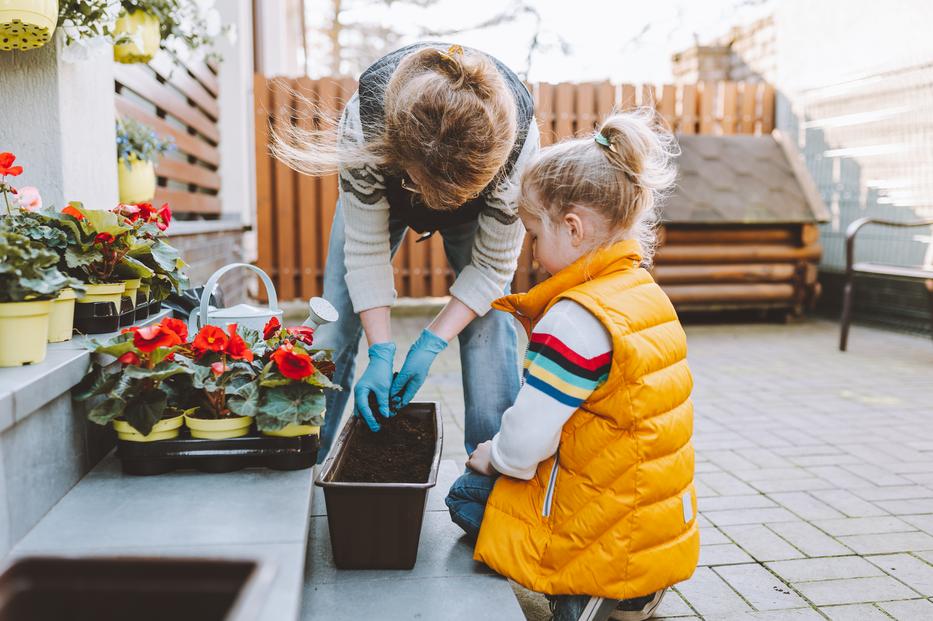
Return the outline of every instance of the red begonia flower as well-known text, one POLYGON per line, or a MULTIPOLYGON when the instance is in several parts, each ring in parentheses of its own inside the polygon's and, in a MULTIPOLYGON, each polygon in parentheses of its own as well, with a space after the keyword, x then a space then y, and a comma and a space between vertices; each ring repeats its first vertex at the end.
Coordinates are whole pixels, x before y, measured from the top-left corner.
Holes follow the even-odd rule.
POLYGON ((278 332, 281 327, 281 325, 277 317, 273 316, 267 323, 264 327, 263 332, 263 337, 265 341, 271 338, 278 332))
POLYGON ((134 352, 127 352, 121 356, 116 360, 123 365, 140 365, 140 359, 138 355, 134 352))
POLYGON ((136 348, 145 353, 149 353, 161 347, 172 347, 183 342, 176 333, 159 325, 154 325, 137 329, 134 333, 134 344, 136 348))
POLYGON ((101 232, 103 233, 98 233, 95 237, 95 242, 103 244, 111 244, 115 241, 115 237, 110 233, 106 232, 101 232))
POLYGON ((287 333, 299 341, 309 346, 313 344, 314 329, 307 326, 296 326, 287 328, 287 333))
POLYGON ((187 341, 188 333, 187 325, 185 322, 174 318, 168 317, 162 320, 161 324, 163 327, 176 333, 183 342, 187 341))
POLYGON ((62 213, 73 217, 78 220, 82 220, 86 217, 77 209, 70 204, 62 209, 62 213))
POLYGON ((2 152, 0 155, 0 176, 19 176, 23 171, 22 166, 14 166, 12 165, 15 160, 15 155, 9 152, 2 152))
POLYGON ((237 332, 237 324, 230 324, 228 327, 230 337, 225 350, 231 358, 239 360, 244 360, 251 363, 254 357, 254 353, 243 339, 237 332))
POLYGON ((225 365, 223 361, 218 361, 211 364, 211 369, 215 376, 221 376, 224 372, 228 370, 227 366, 225 365))
POLYGON ((225 332, 219 327, 212 325, 206 325, 200 329, 193 342, 193 346, 195 350, 201 353, 208 351, 221 352, 225 350, 228 342, 228 338, 225 332))
POLYGON ((299 350, 295 350, 290 342, 286 342, 272 354, 272 359, 276 364, 281 374, 287 378, 295 380, 301 380, 313 374, 314 368, 311 358, 307 353, 299 350))

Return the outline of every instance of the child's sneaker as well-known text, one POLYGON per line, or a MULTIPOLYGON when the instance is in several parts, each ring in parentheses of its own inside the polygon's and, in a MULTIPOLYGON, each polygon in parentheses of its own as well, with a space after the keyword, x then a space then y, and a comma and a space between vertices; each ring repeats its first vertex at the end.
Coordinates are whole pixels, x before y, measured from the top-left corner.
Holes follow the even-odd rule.
POLYGON ((665 593, 667 589, 663 589, 646 596, 636 598, 621 600, 609 618, 614 621, 644 621, 651 618, 660 605, 665 593))
POLYGON ((554 598, 548 595, 550 610, 552 614, 552 621, 593 621, 608 621, 619 603, 619 600, 596 597, 590 597, 583 607, 582 611, 578 608, 582 603, 581 598, 575 598, 573 603, 559 608, 558 601, 554 598))

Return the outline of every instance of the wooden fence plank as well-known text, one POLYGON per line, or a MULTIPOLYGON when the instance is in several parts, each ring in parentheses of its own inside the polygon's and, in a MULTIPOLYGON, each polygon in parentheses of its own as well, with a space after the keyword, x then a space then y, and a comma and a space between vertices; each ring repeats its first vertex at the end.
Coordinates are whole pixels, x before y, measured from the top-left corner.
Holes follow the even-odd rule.
POLYGON ((220 175, 216 172, 212 171, 207 168, 168 157, 162 157, 155 168, 158 176, 180 182, 214 190, 219 190, 221 186, 220 175))
POLYGON ((747 82, 741 86, 741 112, 739 126, 739 134, 754 134, 756 123, 755 117, 756 105, 756 84, 747 82))
MULTIPOLYGON (((338 179, 336 174, 318 178, 320 197, 320 208, 321 220, 320 265, 325 266, 331 232, 331 228, 339 196, 338 179)), ((339 81, 331 80, 322 80, 318 82, 316 93, 318 112, 328 118, 334 118, 342 108, 341 99, 344 88, 339 81)), ((318 127, 323 119, 317 119, 318 127)))
POLYGON ((636 107, 636 93, 635 86, 631 84, 621 84, 621 95, 620 106, 622 110, 628 110, 636 107))
POLYGON ((642 84, 641 102, 640 106, 649 108, 656 109, 657 105, 657 98, 656 87, 652 84, 642 84))
POLYGON ((596 110, 597 116, 596 123, 600 123, 603 119, 613 112, 616 105, 616 89, 610 82, 602 82, 596 86, 596 110))
POLYGON ((761 121, 759 132, 763 135, 770 134, 774 128, 775 96, 774 87, 769 84, 763 84, 761 92, 761 113, 760 117, 761 121))
POLYGON ((172 92, 161 84, 149 70, 133 65, 116 64, 114 69, 116 81, 155 104, 159 108, 165 111, 183 123, 199 132, 216 144, 220 139, 220 134, 215 122, 197 108, 191 105, 179 95, 172 92))
POLYGON ((185 132, 148 111, 139 104, 117 93, 115 97, 115 107, 120 116, 132 118, 150 127, 159 135, 172 138, 177 150, 214 166, 219 166, 220 162, 219 150, 208 142, 185 132))
POLYGON ((734 134, 736 129, 737 115, 737 105, 738 103, 736 82, 725 82, 723 89, 723 114, 721 124, 723 135, 729 135, 734 134))
POLYGON ((215 96, 219 96, 220 88, 219 78, 216 71, 212 70, 205 62, 193 62, 188 65, 188 69, 207 90, 215 96))
POLYGON ((682 98, 682 108, 680 116, 681 120, 677 128, 678 131, 685 134, 695 134, 697 130, 696 123, 697 119, 696 114, 697 107, 696 90, 696 86, 691 84, 683 85, 682 98))
POLYGON ((658 108, 661 117, 670 131, 674 131, 676 124, 676 89, 674 85, 670 84, 665 84, 662 88, 662 93, 658 108))
POLYGON ((447 278, 448 267, 444 248, 443 239, 440 234, 434 234, 431 239, 423 244, 430 244, 430 294, 435 297, 448 295, 447 278))
POLYGON ((274 271, 274 223, 273 214, 274 210, 273 195, 272 163, 269 148, 271 138, 269 128, 271 105, 269 84, 264 76, 257 73, 254 77, 254 117, 256 176, 256 199, 257 203, 256 228, 258 250, 257 265, 271 275, 274 271))
POLYGON ((206 215, 216 215, 221 213, 221 204, 220 199, 217 195, 185 191, 166 187, 157 187, 153 201, 157 205, 168 202, 173 212, 180 213, 190 213, 206 215))
MULTIPOLYGON (((299 236, 298 253, 300 261, 299 294, 303 299, 321 294, 318 281, 322 264, 320 254, 321 228, 317 220, 321 211, 315 208, 318 201, 319 178, 297 173, 297 227, 299 236)), ((296 81, 296 93, 307 102, 314 103, 316 99, 315 82, 305 76, 296 81)), ((315 129, 315 119, 308 111, 299 111, 297 115, 296 123, 301 128, 309 131, 315 129)))
POLYGON ((557 85, 555 101, 555 136, 558 141, 571 136, 574 134, 574 90, 573 85, 566 83, 557 85))
POLYGON ((536 90, 537 99, 535 103, 536 116, 539 123, 541 145, 546 146, 552 144, 555 140, 556 136, 554 126, 555 122, 554 113, 554 98, 555 90, 552 84, 544 83, 540 83, 536 90))
POLYGON ((219 118, 220 109, 216 94, 211 93, 197 80, 190 75, 185 67, 178 65, 166 51, 160 51, 148 65, 168 83, 175 87, 183 96, 192 101, 215 121, 219 118))
POLYGON ((715 125, 715 117, 716 83, 708 82, 699 84, 700 90, 700 113, 699 134, 710 134, 714 133, 715 125))
MULTIPOLYGON (((295 229, 296 214, 295 203, 295 174, 287 165, 276 159, 274 167, 274 187, 276 206, 276 247, 278 262, 278 268, 276 272, 276 288, 283 301, 296 298, 296 257, 297 237, 295 229)), ((291 105, 292 81, 286 78, 275 78, 272 82, 272 105, 274 127, 281 134, 287 125, 291 123, 292 110, 291 105)))
POLYGON ((596 107, 596 92, 595 85, 591 83, 579 84, 575 90, 575 122, 574 133, 589 132, 593 131, 597 122, 596 107))

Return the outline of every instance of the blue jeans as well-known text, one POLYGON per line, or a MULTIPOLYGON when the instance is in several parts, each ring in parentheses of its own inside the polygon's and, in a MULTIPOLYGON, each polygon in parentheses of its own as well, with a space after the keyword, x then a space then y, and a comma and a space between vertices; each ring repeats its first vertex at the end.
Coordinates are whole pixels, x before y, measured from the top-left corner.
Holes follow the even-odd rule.
MULTIPOLYGON (((502 413, 515 402, 520 385, 517 363, 516 333, 512 320, 506 313, 490 311, 485 316, 475 319, 460 333, 459 338, 465 406, 465 449, 469 455, 479 443, 490 439, 499 430, 502 413)), ((340 315, 338 321, 320 327, 315 333, 315 346, 334 350, 335 370, 334 381, 344 389, 340 392, 330 390, 326 396, 326 413, 319 454, 319 462, 325 458, 337 432, 352 389, 359 341, 363 333, 359 315, 354 312, 345 280, 346 270, 344 250, 345 236, 343 211, 338 201, 332 226, 325 273, 323 296, 335 306, 340 315)), ((473 222, 440 231, 448 262, 457 275, 470 263, 478 223, 473 222)), ((390 217, 390 246, 393 257, 407 230, 405 223, 390 217)))
MULTIPOLYGON (((469 537, 475 540, 478 535, 483 518, 486 504, 495 484, 496 477, 488 477, 468 469, 453 484, 445 500, 453 522, 462 528, 469 537)), ((583 595, 548 595, 553 613, 553 621, 578 621, 591 596, 583 595)))

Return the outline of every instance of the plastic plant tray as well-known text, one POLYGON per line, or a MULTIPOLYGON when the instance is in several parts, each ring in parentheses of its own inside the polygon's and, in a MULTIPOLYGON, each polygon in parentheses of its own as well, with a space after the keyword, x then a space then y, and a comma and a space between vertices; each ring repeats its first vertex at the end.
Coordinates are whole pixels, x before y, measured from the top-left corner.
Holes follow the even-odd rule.
POLYGON ((295 470, 311 468, 317 461, 319 439, 316 434, 286 438, 264 436, 254 430, 248 435, 232 439, 214 440, 192 438, 184 428, 179 438, 149 442, 117 441, 117 456, 121 461, 123 473, 135 475, 157 475, 180 469, 192 469, 215 473, 236 471, 248 467, 262 467, 279 470, 295 470))

